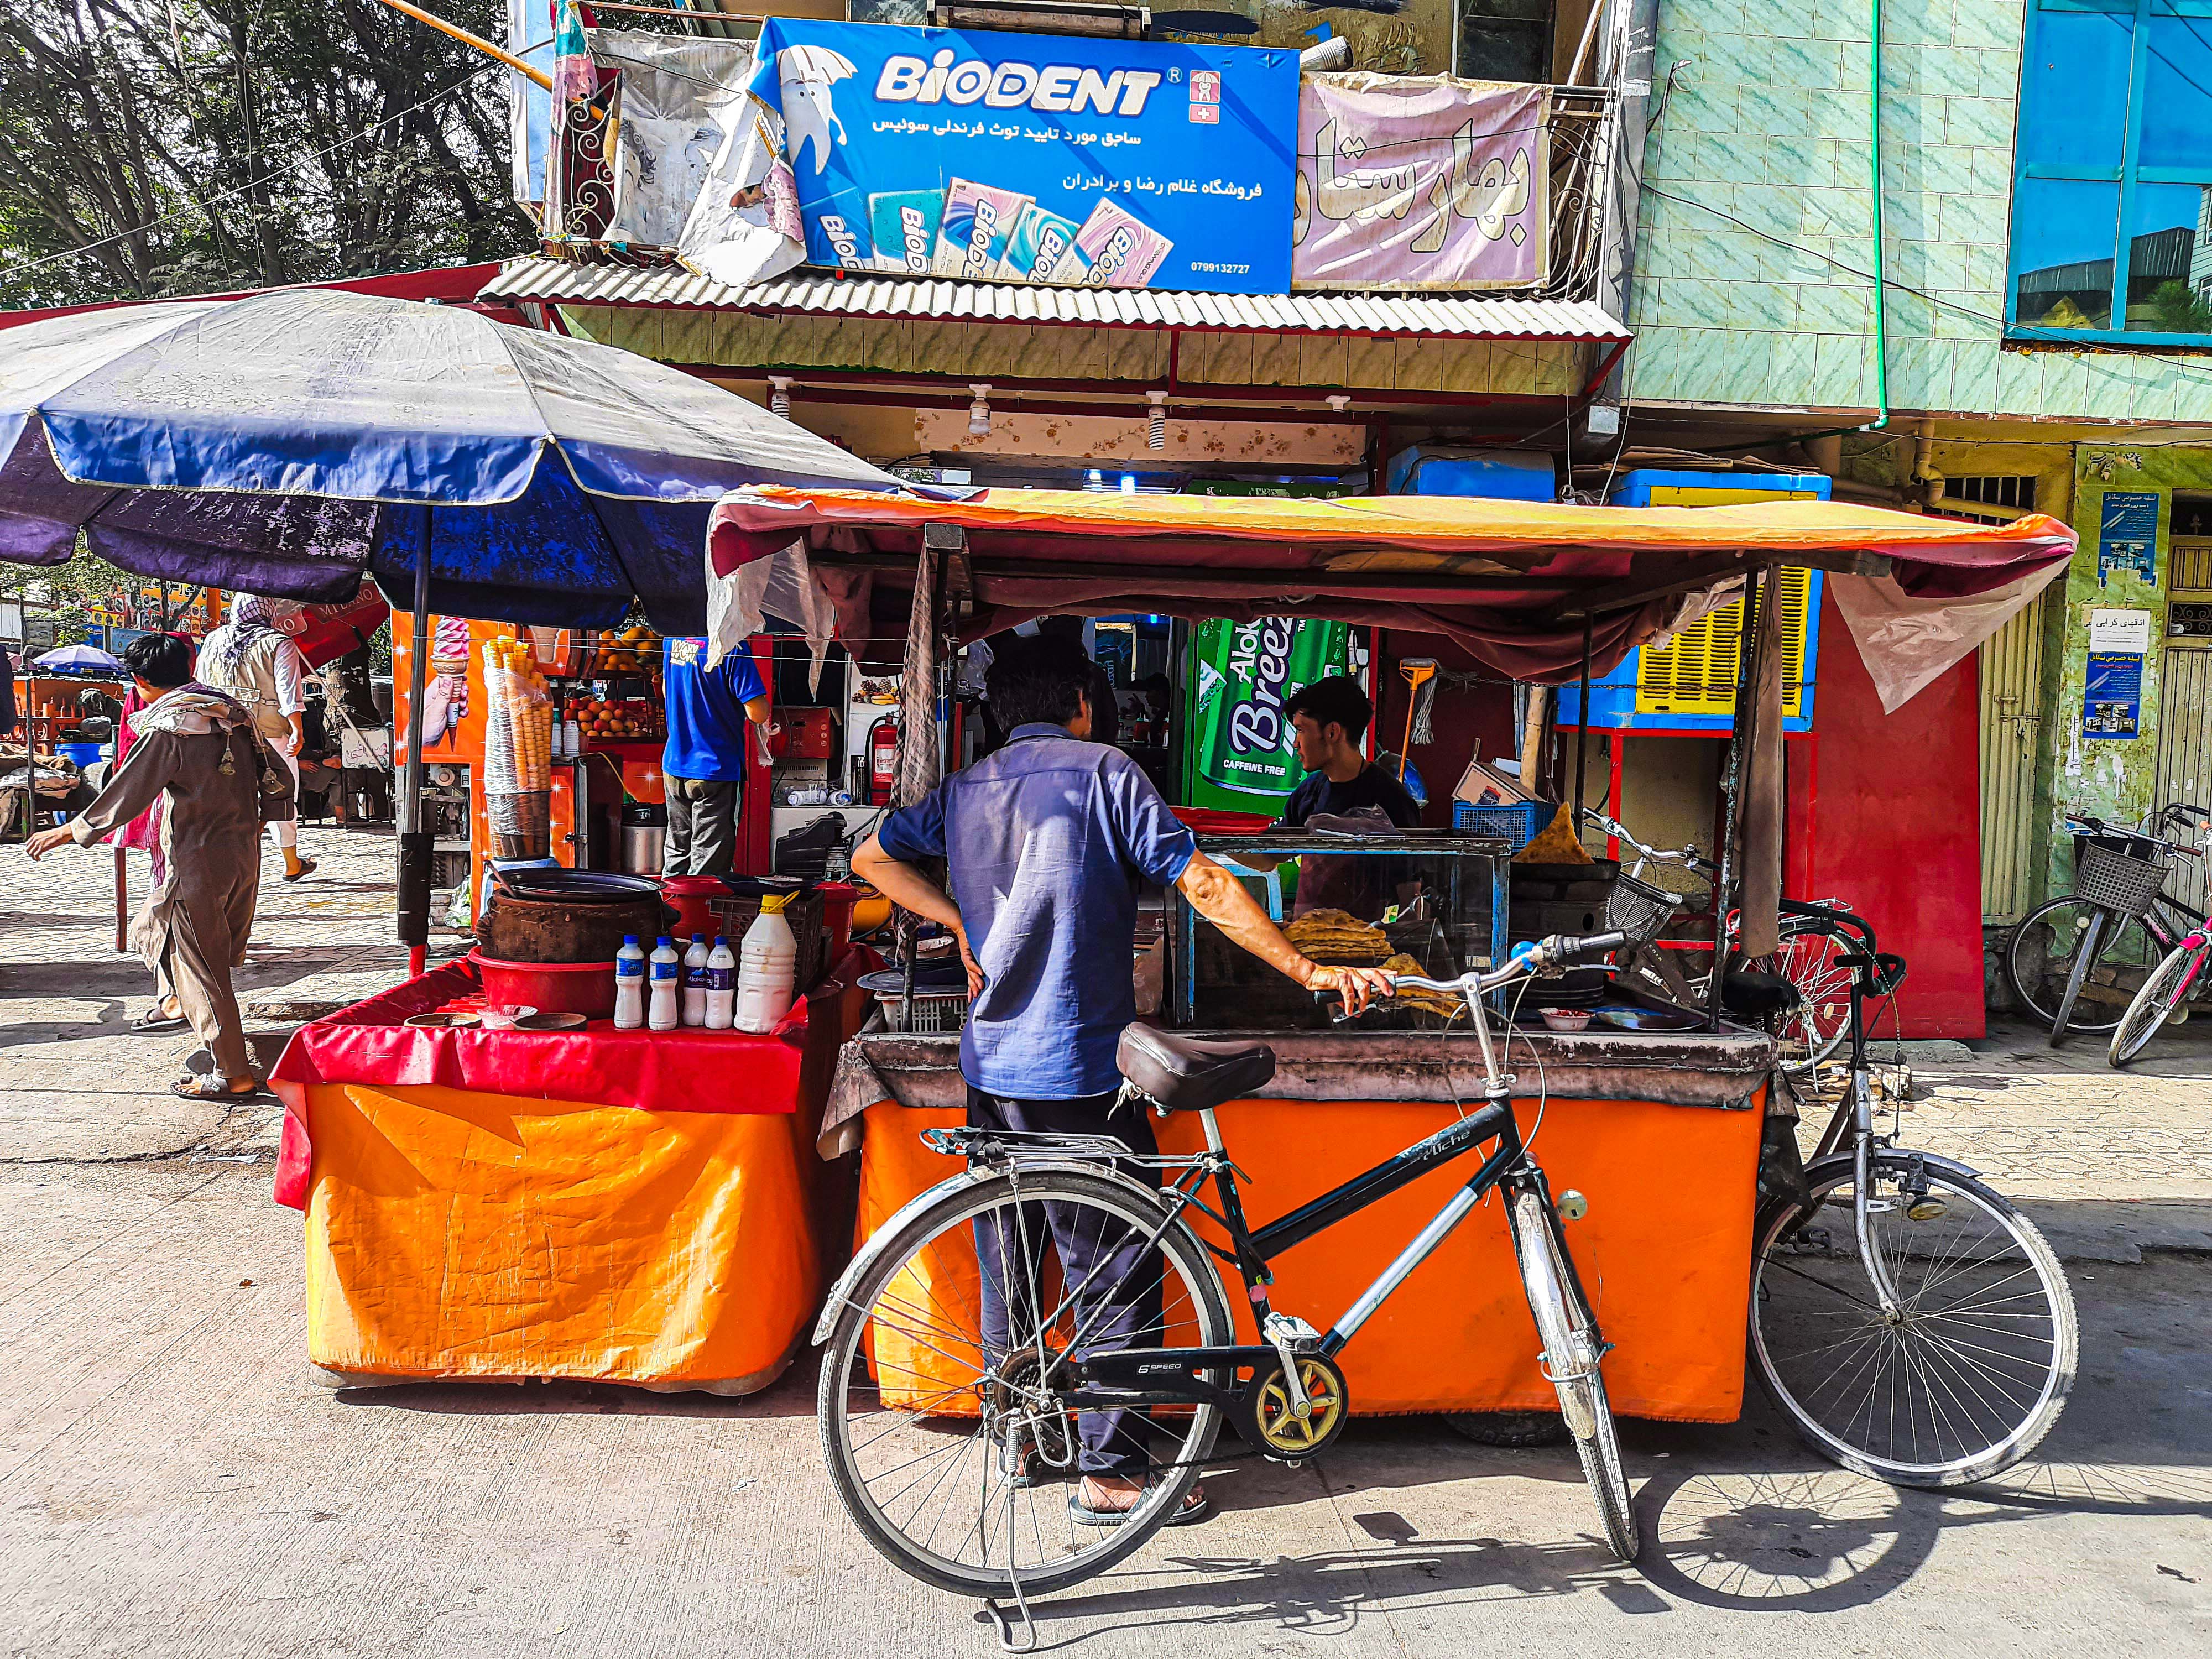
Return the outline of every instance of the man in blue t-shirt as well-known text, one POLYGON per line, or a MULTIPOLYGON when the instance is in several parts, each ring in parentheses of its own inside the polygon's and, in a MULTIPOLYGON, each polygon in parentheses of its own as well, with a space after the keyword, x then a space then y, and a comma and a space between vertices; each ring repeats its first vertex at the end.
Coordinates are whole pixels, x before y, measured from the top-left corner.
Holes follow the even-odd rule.
MULTIPOLYGON (((1354 1013, 1389 982, 1375 969, 1320 966, 1295 949, 1235 878, 1206 855, 1134 760, 1091 738, 1092 665, 1077 641, 1014 637, 1001 641, 987 674, 986 695, 1008 738, 1003 746, 946 780, 923 801, 890 813, 853 860, 854 872, 906 909, 945 926, 960 941, 973 1000, 960 1050, 970 1127, 1033 1133, 1112 1133, 1140 1155, 1157 1151, 1151 1126, 1141 1109, 1119 1109, 1118 1037, 1135 1017, 1133 969, 1139 884, 1173 884, 1232 941, 1306 988, 1338 990, 1354 1013), (950 895, 915 866, 941 857, 948 865, 950 895)), ((1131 1345, 1161 1319, 1135 1291, 1142 1241, 1060 1236, 1069 1218, 1048 1213, 1065 1283, 1102 1287, 1076 1295, 1078 1320, 1094 1350, 1131 1345)), ((1149 1449, 1121 1411, 1091 1411, 1079 1419, 1081 1480, 1070 1501, 1074 1519, 1088 1525, 1114 1526, 1139 1499, 1149 1477, 1149 1449)), ((994 1352, 1008 1347, 1009 1312, 997 1291, 1004 1267, 994 1229, 981 1226, 983 1342, 994 1352)), ((1206 1500, 1194 1491, 1173 1524, 1203 1517, 1206 1500)), ((1158 1169, 1129 1165, 1132 1177, 1158 1186, 1158 1169)), ((1157 1303, 1161 1277, 1152 1273, 1148 1295, 1157 1303)))
POLYGON ((732 647, 712 669, 707 665, 707 641, 702 638, 669 638, 666 641, 664 689, 667 725, 663 768, 667 817, 664 866, 666 875, 729 873, 734 865, 737 816, 747 761, 748 723, 765 726, 771 714, 769 696, 749 647, 732 647))

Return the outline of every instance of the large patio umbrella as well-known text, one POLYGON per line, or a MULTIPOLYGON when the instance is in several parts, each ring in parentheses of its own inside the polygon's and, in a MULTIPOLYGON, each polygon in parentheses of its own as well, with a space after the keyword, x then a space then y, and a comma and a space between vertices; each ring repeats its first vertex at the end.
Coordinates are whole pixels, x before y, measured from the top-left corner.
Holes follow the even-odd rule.
POLYGON ((621 349, 514 326, 468 309, 303 288, 228 301, 172 301, 52 319, 8 331, 0 360, 0 559, 49 566, 69 559, 82 530, 92 552, 137 574, 313 601, 350 599, 368 571, 398 608, 409 608, 426 548, 431 609, 546 624, 611 626, 636 596, 663 632, 700 633, 706 619, 702 552, 708 511, 725 489, 758 482, 896 489, 897 480, 823 440, 696 377, 621 349))
MULTIPOLYGON (((327 289, 295 288, 228 301, 182 301, 61 317, 9 330, 0 357, 0 559, 48 567, 68 560, 82 534, 92 552, 137 574, 325 603, 352 598, 365 571, 422 629, 428 611, 572 626, 611 626, 636 598, 664 633, 704 631, 704 531, 714 501, 727 489, 757 483, 896 490, 899 481, 813 434, 698 379, 626 351, 500 323, 470 310, 327 289)), ((418 949, 426 942, 430 839, 420 828, 421 755, 410 752, 403 803, 399 935, 418 949)), ((416 652, 413 695, 419 708, 425 652, 416 652)))
POLYGON ((103 649, 82 643, 55 648, 33 659, 32 666, 49 673, 70 674, 96 674, 112 677, 125 672, 122 660, 103 649))

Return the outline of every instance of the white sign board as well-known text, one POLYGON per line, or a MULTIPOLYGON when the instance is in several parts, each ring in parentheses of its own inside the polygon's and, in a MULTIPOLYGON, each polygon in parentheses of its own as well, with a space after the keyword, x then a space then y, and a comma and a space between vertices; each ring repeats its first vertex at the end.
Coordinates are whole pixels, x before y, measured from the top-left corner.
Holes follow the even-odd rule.
POLYGON ((2091 610, 2088 648, 2091 652, 2148 653, 2150 641, 2151 613, 2147 610, 2098 608, 2091 610))

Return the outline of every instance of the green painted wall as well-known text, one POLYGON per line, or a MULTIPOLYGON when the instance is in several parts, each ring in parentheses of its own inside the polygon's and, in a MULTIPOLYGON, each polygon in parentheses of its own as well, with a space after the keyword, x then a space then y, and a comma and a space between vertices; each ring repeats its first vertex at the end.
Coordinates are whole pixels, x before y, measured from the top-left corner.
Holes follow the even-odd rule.
POLYGON ((2172 491, 2212 489, 2212 453, 2196 448, 2118 446, 2082 446, 2075 451, 2074 524, 2081 544, 2066 577, 2063 608, 2055 614, 2045 681, 2053 687, 2053 703, 2045 727, 2050 738, 2043 767, 2049 823, 2049 876, 2054 893, 2071 885, 2072 852, 2062 823, 2069 810, 2131 823, 2153 805, 2157 781, 2160 682, 2167 616, 2172 491), (2099 607, 2147 610, 2151 615, 2151 647, 2144 665, 2140 735, 2133 739, 2097 738, 2083 732, 2083 704, 2090 611, 2099 607), (2099 575, 2100 532, 2106 495, 2118 490, 2157 495, 2160 499, 2153 582, 2118 572, 2100 585, 2099 575))
MULTIPOLYGON (((1761 0, 1662 0, 1653 83, 1671 86, 1648 150, 1632 322, 1637 332, 1627 387, 1635 400, 1850 408, 1873 406, 1869 7, 1761 0)), ((2212 422, 2212 363, 2202 358, 2002 349, 2013 144, 2023 19, 2021 0, 1887 0, 1881 84, 1893 407, 1960 415, 2212 422)))

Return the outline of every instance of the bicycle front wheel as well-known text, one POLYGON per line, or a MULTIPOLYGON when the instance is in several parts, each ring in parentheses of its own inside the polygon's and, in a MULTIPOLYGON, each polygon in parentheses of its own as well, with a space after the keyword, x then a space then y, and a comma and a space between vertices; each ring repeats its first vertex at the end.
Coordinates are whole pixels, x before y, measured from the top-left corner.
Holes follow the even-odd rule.
POLYGON ((2113 1035, 2108 1052, 2109 1063, 2117 1068, 2136 1057, 2170 1017, 2188 987, 2193 983, 2203 950, 2185 945, 2171 951, 2147 979, 2127 1009, 2113 1035))
POLYGON ((1528 1299, 1543 1346, 1541 1364, 1555 1386, 1564 1417, 1593 1494, 1607 1544, 1620 1560, 1633 1560, 1638 1550, 1638 1534, 1613 1418, 1600 1367, 1603 1352, 1594 1319, 1565 1267, 1563 1251, 1546 1205, 1535 1192, 1522 1192, 1515 1199, 1510 1211, 1516 1247, 1528 1299))
MULTIPOLYGON (((2031 912, 2014 928, 2004 946, 2005 975, 2015 996, 2046 1030, 2054 1024, 2077 951, 2099 907, 2072 895, 2050 901, 2031 912)), ((2069 1031, 2100 1035, 2115 1030, 2142 977, 2162 954, 2160 946, 2142 920, 2106 910, 2097 962, 2091 963, 2068 1021, 2069 1031)))
POLYGON ((1094 1576, 1130 1554, 1176 1511, 1213 1444, 1222 1415, 1215 1406, 1154 1407, 1148 1413, 1080 1413, 1066 1397, 1076 1384, 1070 1355, 1097 1348, 1224 1346, 1235 1340, 1219 1279, 1198 1238, 1149 1194, 1112 1175, 1042 1170, 949 1185, 942 1199, 917 1212, 851 1287, 824 1347, 817 1401, 819 1429, 832 1482, 849 1516, 876 1550, 903 1571, 938 1589, 981 1597, 1054 1593, 1094 1576), (1080 1524, 1070 1504, 1084 1467, 1110 1464, 1116 1473, 1152 1474, 1144 1493, 1118 1527, 1080 1524))
POLYGON ((1896 1485, 1945 1488, 1989 1477, 2018 1462, 2045 1436, 2063 1407, 2075 1371, 2079 1337, 2073 1300, 2058 1261, 2036 1227, 1981 1182, 1929 1167, 1911 1151, 1878 1152, 1872 1161, 1867 1231, 1897 1296, 1897 1314, 1885 1316, 1855 1229, 1856 1179, 1848 1168, 1817 1179, 1808 1206, 1778 1206, 1758 1227, 1750 1338, 1763 1385, 1810 1444, 1847 1468, 1896 1485))

